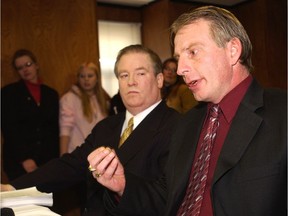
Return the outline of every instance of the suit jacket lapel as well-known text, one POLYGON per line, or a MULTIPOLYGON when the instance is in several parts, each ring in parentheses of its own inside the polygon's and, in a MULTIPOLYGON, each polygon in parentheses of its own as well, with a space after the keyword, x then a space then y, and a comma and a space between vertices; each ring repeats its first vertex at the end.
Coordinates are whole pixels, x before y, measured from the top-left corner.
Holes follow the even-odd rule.
POLYGON ((240 159, 244 153, 249 144, 255 135, 262 122, 262 118, 254 112, 260 107, 263 106, 263 90, 254 80, 246 94, 243 100, 240 104, 236 114, 234 118, 230 129, 228 133, 219 157, 214 175, 213 182, 214 183, 226 172, 233 167, 240 159))
POLYGON ((109 132, 106 133, 110 135, 108 137, 107 135, 106 143, 111 147, 117 151, 118 147, 118 144, 120 140, 120 137, 123 123, 125 119, 125 113, 121 113, 114 116, 113 115, 113 119, 111 118, 112 119, 107 118, 107 120, 110 120, 110 123, 108 123, 109 127, 109 132))
POLYGON ((148 114, 132 133, 127 139, 120 149, 118 149, 118 155, 120 159, 124 166, 132 157, 146 145, 153 142, 150 140, 153 140, 154 136, 158 129, 160 125, 158 124, 161 124, 162 114, 166 110, 166 106, 163 101, 157 106, 157 107, 148 114))

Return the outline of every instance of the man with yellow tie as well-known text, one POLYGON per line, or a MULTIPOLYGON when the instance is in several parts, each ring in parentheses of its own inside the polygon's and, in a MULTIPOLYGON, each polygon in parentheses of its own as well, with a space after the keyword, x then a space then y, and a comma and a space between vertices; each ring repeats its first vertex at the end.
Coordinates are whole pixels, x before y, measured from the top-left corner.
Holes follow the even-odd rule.
POLYGON ((2 190, 12 189, 14 188, 19 189, 33 186, 37 186, 38 190, 46 192, 54 192, 82 181, 87 181, 87 201, 83 211, 83 215, 95 215, 99 216, 107 214, 103 204, 103 198, 104 188, 93 177, 102 175, 95 170, 93 164, 88 164, 87 157, 92 151, 101 146, 105 146, 115 150, 124 167, 131 172, 140 177, 150 179, 155 179, 162 175, 168 152, 168 146, 171 135, 179 115, 175 110, 167 107, 165 101, 162 101, 160 91, 163 84, 163 78, 161 61, 157 54, 141 45, 131 45, 120 50, 116 61, 114 70, 119 82, 119 87, 121 96, 127 111, 107 118, 97 124, 85 141, 85 143, 78 147, 70 154, 65 154, 61 158, 51 161, 34 172, 19 178, 11 182, 11 185, 2 185, 2 190), (133 131, 123 143, 120 142, 120 138, 123 134, 127 136, 125 130, 131 117, 130 127, 133 131))

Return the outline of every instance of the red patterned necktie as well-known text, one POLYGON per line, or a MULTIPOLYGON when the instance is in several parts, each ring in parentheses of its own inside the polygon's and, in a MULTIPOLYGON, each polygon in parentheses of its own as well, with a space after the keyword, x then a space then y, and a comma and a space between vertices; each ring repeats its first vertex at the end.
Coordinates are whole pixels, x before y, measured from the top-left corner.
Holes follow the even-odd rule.
POLYGON ((193 170, 194 170, 190 177, 190 181, 186 191, 186 194, 180 207, 178 211, 177 216, 195 216, 199 215, 200 211, 206 184, 207 180, 210 159, 211 153, 216 135, 216 131, 219 125, 218 117, 219 113, 219 105, 213 105, 210 110, 208 126, 201 144, 199 155, 197 160, 194 164, 193 170))

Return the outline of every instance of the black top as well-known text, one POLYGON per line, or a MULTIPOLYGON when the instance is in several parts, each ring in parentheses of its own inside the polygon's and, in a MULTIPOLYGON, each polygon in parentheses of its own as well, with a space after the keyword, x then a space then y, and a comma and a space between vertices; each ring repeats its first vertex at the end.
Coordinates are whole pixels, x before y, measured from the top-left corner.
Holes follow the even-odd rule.
POLYGON ((126 107, 124 105, 121 97, 119 92, 113 96, 110 102, 111 105, 110 106, 109 115, 114 115, 119 113, 124 112, 126 111, 126 107))
POLYGON ((39 107, 33 97, 30 93, 23 80, 7 85, 1 89, 1 127, 3 139, 3 162, 4 170, 10 180, 20 176, 26 173, 21 164, 25 159, 33 159, 39 167, 51 159, 59 156, 59 103, 59 97, 57 92, 53 89, 43 84, 40 85, 41 97, 39 107))

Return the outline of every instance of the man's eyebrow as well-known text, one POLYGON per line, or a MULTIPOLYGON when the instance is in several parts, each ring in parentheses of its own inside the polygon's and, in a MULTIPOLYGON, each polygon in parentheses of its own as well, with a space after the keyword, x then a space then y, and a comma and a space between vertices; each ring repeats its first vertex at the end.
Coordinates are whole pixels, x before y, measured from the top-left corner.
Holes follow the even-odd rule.
MULTIPOLYGON (((192 49, 193 47, 198 46, 203 46, 203 44, 199 42, 194 42, 185 47, 180 50, 180 52, 187 51, 188 49, 188 51, 192 49)), ((174 53, 173 57, 178 60, 179 58, 179 54, 175 53, 174 53)))
POLYGON ((118 70, 118 74, 122 73, 126 73, 128 71, 124 70, 118 70))
POLYGON ((141 70, 149 71, 148 70, 146 67, 141 66, 141 67, 136 68, 136 71, 141 70))

